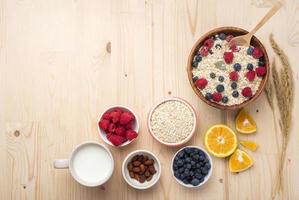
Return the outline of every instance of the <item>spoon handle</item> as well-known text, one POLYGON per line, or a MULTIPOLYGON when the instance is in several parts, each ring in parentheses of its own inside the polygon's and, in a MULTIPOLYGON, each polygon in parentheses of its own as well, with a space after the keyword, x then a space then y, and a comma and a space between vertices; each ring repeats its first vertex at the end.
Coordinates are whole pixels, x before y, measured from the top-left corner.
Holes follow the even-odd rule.
POLYGON ((258 29, 259 29, 274 15, 282 6, 282 2, 278 0, 272 7, 268 12, 259 22, 251 31, 249 34, 252 35, 254 35, 258 29))

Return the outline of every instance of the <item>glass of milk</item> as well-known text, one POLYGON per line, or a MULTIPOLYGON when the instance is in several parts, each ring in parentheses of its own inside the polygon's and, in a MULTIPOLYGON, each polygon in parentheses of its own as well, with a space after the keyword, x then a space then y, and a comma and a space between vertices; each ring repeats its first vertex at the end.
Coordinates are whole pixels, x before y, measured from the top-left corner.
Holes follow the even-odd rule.
POLYGON ((59 169, 69 169, 72 176, 76 181, 85 186, 92 187, 103 185, 106 181, 107 182, 112 175, 114 170, 114 160, 112 155, 108 148, 103 145, 96 142, 91 141, 87 141, 78 145, 72 152, 69 159, 58 159, 54 160, 54 168, 59 169))

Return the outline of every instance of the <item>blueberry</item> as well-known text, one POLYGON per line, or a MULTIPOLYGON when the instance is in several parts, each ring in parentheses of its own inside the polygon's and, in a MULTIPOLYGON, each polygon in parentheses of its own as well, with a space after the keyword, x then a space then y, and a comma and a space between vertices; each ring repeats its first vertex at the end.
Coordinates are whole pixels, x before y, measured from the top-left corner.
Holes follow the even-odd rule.
POLYGON ((224 77, 223 76, 219 76, 218 79, 221 83, 222 82, 224 81, 224 77))
POLYGON ((231 88, 234 89, 238 88, 237 87, 237 83, 236 82, 232 82, 231 84, 231 88))
POLYGON ((195 174, 195 178, 200 179, 204 176, 201 175, 203 174, 197 173, 195 174))
POLYGON ((204 181, 204 177, 203 176, 200 180, 199 178, 199 182, 202 183, 204 181))
POLYGON ((240 71, 241 69, 241 65, 239 63, 235 63, 233 66, 235 71, 240 71))
POLYGON ((228 98, 229 97, 226 96, 222 97, 221 101, 224 103, 227 103, 228 102, 228 98))
POLYGON ((215 47, 217 49, 222 49, 222 46, 220 44, 216 44, 215 47))
POLYGON ((261 57, 260 59, 259 57, 258 66, 264 66, 265 65, 265 61, 264 57, 261 57))
POLYGON ((195 82, 199 79, 198 78, 197 76, 193 76, 192 78, 193 82, 195 82))
POLYGON ((187 166, 187 169, 191 169, 192 165, 191 164, 187 164, 186 168, 187 166))
POLYGON ((189 171, 191 172, 189 173, 191 177, 193 177, 195 173, 193 171, 189 171))
POLYGON ((247 69, 251 71, 252 69, 253 71, 253 66, 254 68, 253 64, 249 63, 247 65, 247 69))
POLYGON ((185 184, 189 184, 189 180, 187 179, 183 179, 183 183, 185 184))
POLYGON ((198 154, 200 155, 198 156, 202 156, 205 157, 205 153, 201 151, 200 150, 198 154))
POLYGON ((192 63, 192 67, 195 68, 197 67, 198 63, 195 59, 192 63))
POLYGON ((207 175, 209 171, 208 169, 204 167, 205 168, 201 168, 203 169, 201 170, 203 175, 207 175))
POLYGON ((199 55, 198 54, 195 58, 196 63, 197 62, 200 62, 202 59, 203 58, 199 55))
POLYGON ((205 97, 207 100, 211 100, 212 98, 212 94, 208 92, 209 93, 206 93, 205 97))
POLYGON ((196 161, 200 160, 199 159, 199 155, 197 154, 193 156, 193 159, 196 161))
POLYGON ((220 84, 218 86, 217 84, 216 90, 219 92, 223 92, 224 90, 224 86, 220 84))
POLYGON ((204 161, 204 163, 209 163, 209 159, 207 158, 205 158, 204 161))
POLYGON ((184 151, 180 151, 177 155, 177 157, 182 158, 184 157, 184 151))
POLYGON ((180 173, 179 179, 182 180, 186 177, 185 176, 183 172, 181 175, 180 173))
POLYGON ((185 159, 185 162, 190 163, 192 159, 189 157, 185 159))
POLYGON ((185 178, 189 176, 190 174, 189 175, 190 172, 185 170, 184 174, 183 172, 185 178))
POLYGON ((178 167, 175 163, 173 166, 173 170, 177 170, 178 168, 178 167))
POLYGON ((186 148, 184 149, 185 153, 190 154, 191 152, 191 148, 186 148))
POLYGON ((178 171, 181 175, 184 171, 184 168, 179 168, 178 171))
POLYGON ((214 79, 216 76, 216 74, 212 72, 211 74, 210 72, 210 78, 214 79))
POLYGON ((204 161, 205 158, 202 154, 199 158, 200 161, 204 161))
POLYGON ((253 49, 254 48, 250 47, 247 49, 247 53, 248 55, 252 55, 253 51, 253 49))
POLYGON ((177 166, 180 167, 184 165, 184 162, 181 160, 180 159, 177 163, 177 166))
POLYGON ((196 186, 200 184, 200 181, 199 180, 195 178, 196 179, 192 179, 192 181, 190 183, 194 186, 196 186))
POLYGON ((233 91, 232 94, 233 97, 237 98, 239 96, 239 92, 237 91, 233 91))
POLYGON ((193 166, 197 163, 192 160, 191 163, 192 167, 193 166))
POLYGON ((211 167, 210 163, 206 163, 205 166, 205 168, 210 169, 211 167))
POLYGON ((221 33, 220 32, 219 37, 221 40, 225 40, 226 38, 226 34, 225 33, 221 33))

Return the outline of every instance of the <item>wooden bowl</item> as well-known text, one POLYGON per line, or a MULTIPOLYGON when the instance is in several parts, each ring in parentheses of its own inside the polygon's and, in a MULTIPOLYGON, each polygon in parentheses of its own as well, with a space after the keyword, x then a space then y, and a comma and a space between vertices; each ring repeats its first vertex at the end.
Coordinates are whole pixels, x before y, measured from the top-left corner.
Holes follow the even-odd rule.
POLYGON ((263 51, 265 60, 266 74, 261 82, 257 91, 251 98, 239 104, 227 106, 223 105, 207 100, 204 96, 196 86, 192 79, 193 75, 192 74, 192 62, 195 55, 198 50, 203 44, 204 40, 214 35, 218 34, 222 32, 227 34, 231 34, 235 36, 242 35, 247 33, 249 32, 245 30, 240 28, 234 27, 219 27, 208 32, 199 38, 193 47, 189 55, 187 66, 187 68, 188 78, 192 88, 198 97, 203 101, 209 105, 219 109, 226 110, 232 110, 241 108, 251 103, 255 100, 256 100, 263 90, 268 79, 270 70, 269 65, 269 59, 266 51, 262 43, 254 36, 253 36, 251 41, 251 45, 255 47, 258 47, 263 51))

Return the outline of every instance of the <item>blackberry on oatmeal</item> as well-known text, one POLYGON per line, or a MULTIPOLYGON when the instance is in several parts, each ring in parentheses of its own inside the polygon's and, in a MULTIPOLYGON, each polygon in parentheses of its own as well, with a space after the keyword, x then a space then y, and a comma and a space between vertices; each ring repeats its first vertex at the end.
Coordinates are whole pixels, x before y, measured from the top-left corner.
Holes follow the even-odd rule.
POLYGON ((209 101, 225 106, 239 105, 250 99, 256 94, 263 79, 267 72, 265 65, 264 51, 261 48, 252 46, 247 47, 234 45, 229 47, 228 43, 234 36, 230 34, 220 33, 208 38, 204 41, 202 46, 200 46, 193 59, 192 68, 193 81, 200 93, 209 101))

